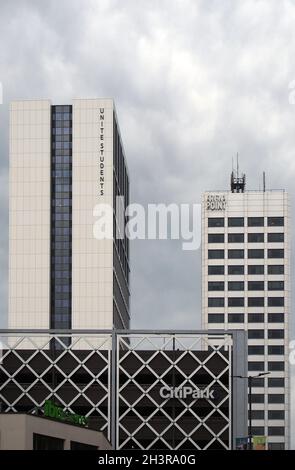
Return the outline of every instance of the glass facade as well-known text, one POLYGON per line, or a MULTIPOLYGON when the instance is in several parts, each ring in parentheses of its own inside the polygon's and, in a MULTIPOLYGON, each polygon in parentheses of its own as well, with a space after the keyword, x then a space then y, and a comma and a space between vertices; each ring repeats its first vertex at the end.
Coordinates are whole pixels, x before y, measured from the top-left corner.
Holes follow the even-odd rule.
POLYGON ((52 106, 51 117, 51 267, 51 295, 50 318, 50 328, 55 329, 71 329, 71 320, 72 274, 71 270, 72 264, 72 106, 67 105, 65 106, 52 106))

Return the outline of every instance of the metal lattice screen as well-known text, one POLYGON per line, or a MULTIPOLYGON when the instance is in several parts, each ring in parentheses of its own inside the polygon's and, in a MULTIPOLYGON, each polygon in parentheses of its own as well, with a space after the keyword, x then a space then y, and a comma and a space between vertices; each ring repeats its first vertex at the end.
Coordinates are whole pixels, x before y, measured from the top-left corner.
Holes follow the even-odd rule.
POLYGON ((1 336, 2 350, 0 365, 0 400, 2 412, 38 412, 42 409, 46 400, 51 399, 65 410, 87 416, 92 427, 102 430, 110 438, 110 409, 111 339, 111 335, 78 335, 72 334, 69 342, 69 335, 54 335, 37 333, 28 335, 12 335, 1 336))
POLYGON ((186 335, 119 335, 117 341, 117 449, 231 449, 231 370, 232 338, 227 335, 221 336, 215 341, 203 335, 194 336, 186 335), (215 397, 207 399, 188 397, 161 397, 161 390, 182 390, 186 387, 193 389, 200 388, 205 392, 214 387, 215 397))

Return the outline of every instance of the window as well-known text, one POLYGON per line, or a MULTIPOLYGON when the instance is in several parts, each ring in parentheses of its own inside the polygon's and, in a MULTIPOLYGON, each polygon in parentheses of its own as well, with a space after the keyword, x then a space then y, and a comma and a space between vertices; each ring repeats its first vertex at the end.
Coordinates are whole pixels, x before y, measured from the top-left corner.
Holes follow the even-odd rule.
POLYGON ((248 355, 263 355, 264 353, 264 346, 262 345, 257 346, 255 345, 250 345, 252 346, 248 346, 248 355))
POLYGON ((284 274, 284 265, 269 265, 268 268, 268 274, 271 275, 277 275, 284 274))
POLYGON ((264 265, 249 265, 248 268, 248 274, 251 275, 263 275, 264 273, 264 265))
POLYGON ((208 252, 208 258, 211 259, 224 259, 224 250, 217 250, 209 249, 208 252))
POLYGON ((253 386, 253 387, 258 388, 263 388, 264 386, 264 378, 258 377, 254 377, 252 382, 253 386))
POLYGON ((244 321, 244 314, 228 314, 228 322, 231 323, 243 323, 244 321))
POLYGON ((264 307, 264 297, 249 297, 248 300, 248 307, 264 307))
POLYGON ((268 346, 268 354, 273 355, 283 355, 284 353, 284 346, 282 345, 272 345, 268 346))
POLYGON ((284 217, 268 217, 267 222, 268 220, 268 226, 284 226, 284 217))
POLYGON ((268 435, 271 436, 284 436, 284 427, 276 426, 269 426, 268 429, 268 435))
POLYGON ((271 361, 269 362, 268 363, 268 370, 271 371, 284 371, 284 362, 277 362, 271 361))
POLYGON ((249 313, 248 316, 248 323, 264 323, 264 314, 258 313, 249 313))
POLYGON ((243 227, 244 225, 244 218, 242 217, 229 217, 228 220, 228 226, 231 227, 243 227))
POLYGON ((264 395, 262 394, 252 394, 252 403, 264 403, 264 395))
POLYGON ((284 258, 284 249, 268 249, 268 258, 273 258, 277 259, 280 258, 284 258))
POLYGON ((264 281, 248 281, 248 290, 255 291, 264 290, 264 281))
POLYGON ((264 431, 264 426, 253 426, 252 428, 252 432, 254 436, 264 436, 265 432, 264 431))
MULTIPOLYGON (((252 410, 252 414, 251 416, 253 420, 264 420, 265 415, 264 410, 252 410)), ((250 411, 248 414, 249 420, 250 418, 250 411)))
POLYGON ((231 291, 239 291, 244 290, 244 282, 242 281, 229 281, 228 284, 228 290, 231 291))
POLYGON ((284 281, 268 281, 268 290, 284 290, 284 281))
POLYGON ((268 378, 268 387, 283 387, 285 386, 285 382, 284 378, 268 378))
POLYGON ((269 410, 268 413, 268 419, 271 420, 284 420, 285 418, 285 414, 284 410, 269 410))
POLYGON ((222 314, 209 314, 208 317, 208 323, 224 323, 224 315, 222 314))
POLYGON ((248 259, 263 259, 264 257, 264 249, 248 249, 248 259))
POLYGON ((244 258, 244 250, 233 249, 229 249, 228 252, 228 258, 231 259, 240 259, 244 258))
POLYGON ((242 233, 229 233, 228 236, 228 243, 243 243, 244 241, 244 234, 242 233))
POLYGON ((248 339, 264 339, 264 330, 260 329, 262 330, 248 330, 248 339))
POLYGON ((33 434, 33 450, 64 450, 64 440, 50 436, 34 433, 33 434))
POLYGON ((284 297, 268 297, 268 306, 271 307, 280 307, 284 306, 284 297))
POLYGON ((208 243, 223 243, 224 241, 224 234, 208 234, 208 243))
POLYGON ((244 266, 240 265, 230 265, 232 266, 228 266, 228 275, 243 275, 244 273, 244 266))
POLYGON ((219 266, 208 266, 208 275, 224 275, 224 266, 223 266, 217 265, 219 266))
POLYGON ((228 298, 228 307, 243 307, 244 305, 244 297, 231 297, 233 298, 228 298))
POLYGON ((224 282, 222 281, 209 281, 208 284, 208 290, 211 291, 224 291, 224 282))
POLYGON ((214 297, 212 298, 208 298, 208 307, 224 307, 224 298, 222 297, 214 297))
POLYGON ((282 330, 268 330, 268 339, 284 339, 284 330, 280 329, 282 330))
POLYGON ((70 450, 98 450, 98 447, 93 445, 88 444, 74 441, 71 441, 70 444, 70 450))
POLYGON ((284 404, 285 400, 285 398, 283 394, 269 394, 268 397, 268 403, 271 404, 284 404))
POLYGON ((249 227, 253 227, 264 226, 264 217, 248 217, 248 225, 249 227))
POLYGON ((248 243, 263 243, 264 241, 264 233, 249 233, 248 236, 248 243))
POLYGON ((284 241, 284 233, 268 233, 268 242, 277 243, 283 243, 284 241))
POLYGON ((208 227, 224 227, 224 218, 216 217, 218 218, 208 218, 208 227))
POLYGON ((269 443, 268 445, 268 449, 271 450, 285 450, 285 444, 283 443, 269 443))
POLYGON ((268 314, 268 319, 269 323, 283 323, 284 321, 284 314, 282 313, 272 313, 268 314))
POLYGON ((251 371, 264 371, 265 369, 265 367, 264 362, 254 362, 249 361, 248 364, 248 370, 251 371))

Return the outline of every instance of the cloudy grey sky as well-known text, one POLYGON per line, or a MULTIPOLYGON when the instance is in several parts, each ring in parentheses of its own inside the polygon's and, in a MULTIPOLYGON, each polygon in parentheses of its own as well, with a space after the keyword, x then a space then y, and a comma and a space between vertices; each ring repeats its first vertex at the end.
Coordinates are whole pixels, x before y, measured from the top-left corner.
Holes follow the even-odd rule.
MULTIPOLYGON (((130 172, 132 201, 146 204, 152 202, 199 203, 201 193, 208 189, 228 189, 232 156, 239 152, 241 168, 247 173, 248 189, 259 189, 262 171, 266 171, 268 187, 289 189, 293 201, 295 166, 295 106, 289 103, 289 83, 295 79, 295 0, 52 0, 45 2, 34 0, 1 0, 0 17, 0 80, 3 86, 4 103, 0 108, 0 266, 1 324, 5 326, 7 298, 8 142, 8 102, 13 99, 34 98, 51 98, 54 104, 70 103, 73 97, 111 97, 115 99, 130 172)), ((200 252, 182 251, 180 244, 174 241, 137 241, 132 244, 132 327, 200 328, 200 252)))

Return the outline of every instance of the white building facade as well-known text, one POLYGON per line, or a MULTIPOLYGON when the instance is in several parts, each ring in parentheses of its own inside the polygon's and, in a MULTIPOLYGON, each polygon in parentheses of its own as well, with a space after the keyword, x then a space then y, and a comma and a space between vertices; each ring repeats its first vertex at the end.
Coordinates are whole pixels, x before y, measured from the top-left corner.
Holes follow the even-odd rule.
POLYGON ((290 388, 288 350, 290 315, 290 274, 289 199, 286 191, 263 191, 225 192, 207 192, 203 194, 202 205, 202 325, 204 329, 245 329, 248 333, 248 375, 255 375, 265 372, 270 372, 266 376, 253 379, 252 398, 252 436, 266 436, 268 449, 288 449, 290 437, 290 388))
POLYGON ((9 220, 9 311, 8 328, 96 329, 129 328, 129 245, 124 233, 120 238, 115 237, 118 221, 115 197, 119 196, 125 207, 129 204, 129 177, 113 99, 75 99, 71 105, 54 106, 47 100, 12 101, 10 108, 10 197, 9 220), (112 229, 114 237, 107 239, 98 239, 94 237, 95 207, 100 204, 107 204, 113 211, 112 229))

